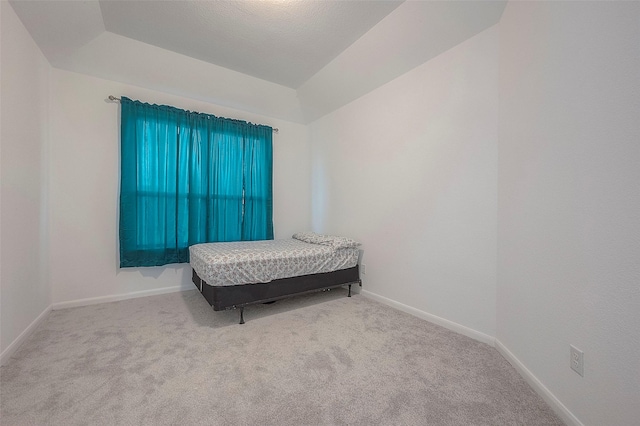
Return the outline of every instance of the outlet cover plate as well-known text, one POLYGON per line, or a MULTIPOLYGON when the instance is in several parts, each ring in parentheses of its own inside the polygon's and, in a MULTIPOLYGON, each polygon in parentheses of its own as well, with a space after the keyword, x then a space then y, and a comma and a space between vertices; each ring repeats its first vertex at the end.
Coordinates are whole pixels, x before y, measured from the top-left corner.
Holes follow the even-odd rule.
POLYGON ((572 345, 570 345, 570 367, 581 376, 584 377, 584 353, 580 350, 572 345))

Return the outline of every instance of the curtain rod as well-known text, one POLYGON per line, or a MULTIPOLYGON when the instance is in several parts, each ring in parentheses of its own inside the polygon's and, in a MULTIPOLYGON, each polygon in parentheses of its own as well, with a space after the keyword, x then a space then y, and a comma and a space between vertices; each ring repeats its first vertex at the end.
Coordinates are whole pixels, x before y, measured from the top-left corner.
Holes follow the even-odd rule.
MULTIPOLYGON (((109 95, 108 98, 111 101, 115 101, 119 102, 121 99, 118 97, 112 96, 114 95, 109 95)), ((273 132, 275 133, 279 133, 279 129, 277 128, 272 128, 273 132)))

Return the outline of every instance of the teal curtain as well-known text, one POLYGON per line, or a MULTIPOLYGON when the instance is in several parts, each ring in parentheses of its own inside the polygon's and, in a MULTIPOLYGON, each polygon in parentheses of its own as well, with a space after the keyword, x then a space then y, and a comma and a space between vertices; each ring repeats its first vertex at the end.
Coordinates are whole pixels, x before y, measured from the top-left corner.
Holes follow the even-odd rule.
POLYGON ((272 127, 182 110, 168 106, 152 105, 121 97, 121 176, 120 199, 120 267, 155 266, 189 261, 188 247, 197 243, 212 242, 273 239, 272 206, 272 127))

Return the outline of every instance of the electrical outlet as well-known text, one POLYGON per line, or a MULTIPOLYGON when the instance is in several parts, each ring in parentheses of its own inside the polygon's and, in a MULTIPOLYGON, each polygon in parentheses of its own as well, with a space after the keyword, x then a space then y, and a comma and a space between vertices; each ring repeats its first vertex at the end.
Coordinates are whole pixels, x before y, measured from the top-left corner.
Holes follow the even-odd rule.
POLYGON ((584 377, 584 353, 580 350, 572 345, 570 345, 570 367, 581 376, 584 377))
POLYGON ((361 264, 360 270, 363 275, 367 274, 366 273, 366 266, 365 264, 361 264))

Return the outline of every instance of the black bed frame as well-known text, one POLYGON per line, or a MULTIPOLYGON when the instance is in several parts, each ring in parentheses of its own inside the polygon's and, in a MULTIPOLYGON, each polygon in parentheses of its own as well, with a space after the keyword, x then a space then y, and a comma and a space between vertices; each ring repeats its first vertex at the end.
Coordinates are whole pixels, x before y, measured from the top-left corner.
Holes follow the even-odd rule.
POLYGON ((195 270, 192 271, 192 280, 196 286, 215 311, 234 309, 240 309, 240 324, 244 324, 244 307, 254 304, 271 302, 290 297, 347 285, 349 290, 348 297, 351 297, 351 285, 356 283, 362 286, 359 274, 359 266, 357 265, 351 268, 325 273, 314 274, 274 280, 268 283, 262 283, 226 286, 211 286, 199 277, 195 270))

